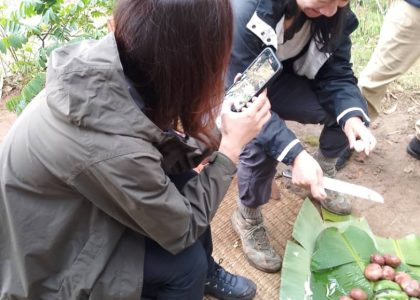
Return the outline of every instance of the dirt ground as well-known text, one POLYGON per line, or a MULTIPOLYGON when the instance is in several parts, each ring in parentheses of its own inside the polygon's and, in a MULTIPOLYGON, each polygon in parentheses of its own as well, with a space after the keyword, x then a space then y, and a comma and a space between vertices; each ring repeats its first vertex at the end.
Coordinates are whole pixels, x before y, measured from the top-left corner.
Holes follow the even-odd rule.
MULTIPOLYGON (((415 134, 414 124, 420 117, 420 91, 405 92, 401 91, 393 91, 384 102, 387 113, 382 115, 372 123, 371 128, 378 142, 376 147, 369 157, 362 159, 354 152, 345 168, 338 173, 337 177, 350 182, 360 184, 373 189, 383 195, 385 202, 381 204, 361 199, 352 198, 353 204, 353 214, 367 219, 374 233, 380 236, 386 237, 399 238, 412 233, 420 234, 420 161, 413 158, 406 153, 407 144, 415 134)), ((294 123, 288 127, 294 128, 300 139, 304 141, 313 141, 317 137, 321 127, 310 125, 305 126, 294 123)), ((309 150, 314 150, 315 146, 306 144, 309 150)))

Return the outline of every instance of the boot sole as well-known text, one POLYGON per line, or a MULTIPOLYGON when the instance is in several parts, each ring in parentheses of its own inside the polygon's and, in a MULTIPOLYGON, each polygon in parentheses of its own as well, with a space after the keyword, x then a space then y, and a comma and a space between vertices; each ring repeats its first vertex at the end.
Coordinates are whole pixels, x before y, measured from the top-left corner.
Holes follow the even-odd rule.
MULTIPOLYGON (((248 257, 244 251, 243 252, 245 257, 249 264, 255 268, 266 273, 276 273, 280 271, 282 263, 280 266, 278 269, 268 269, 260 266, 256 264, 251 260, 248 257)), ((240 233, 239 229, 238 229, 233 221, 234 216, 232 215, 231 219, 231 223, 234 230, 240 239, 241 241, 242 251, 244 248, 244 247, 240 233)))
POLYGON ((231 297, 224 295, 213 293, 206 293, 205 291, 205 295, 208 295, 218 299, 229 300, 250 300, 254 298, 256 294, 256 285, 254 289, 253 288, 253 293, 249 295, 241 297, 231 297))
POLYGON ((333 214, 339 215, 342 216, 347 216, 351 215, 351 210, 349 213, 345 212, 347 213, 343 213, 331 210, 332 209, 329 209, 323 205, 322 204, 321 202, 322 209, 323 208, 329 212, 333 214))

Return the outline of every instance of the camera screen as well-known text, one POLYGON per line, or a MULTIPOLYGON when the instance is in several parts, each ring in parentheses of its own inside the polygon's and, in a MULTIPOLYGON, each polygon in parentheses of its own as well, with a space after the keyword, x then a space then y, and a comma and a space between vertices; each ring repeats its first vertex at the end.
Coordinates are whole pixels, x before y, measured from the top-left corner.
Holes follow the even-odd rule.
POLYGON ((240 111, 246 104, 266 83, 275 73, 272 66, 273 62, 270 52, 264 51, 257 59, 242 75, 239 81, 232 85, 232 86, 227 92, 224 99, 227 100, 233 99, 234 107, 235 111, 240 111))

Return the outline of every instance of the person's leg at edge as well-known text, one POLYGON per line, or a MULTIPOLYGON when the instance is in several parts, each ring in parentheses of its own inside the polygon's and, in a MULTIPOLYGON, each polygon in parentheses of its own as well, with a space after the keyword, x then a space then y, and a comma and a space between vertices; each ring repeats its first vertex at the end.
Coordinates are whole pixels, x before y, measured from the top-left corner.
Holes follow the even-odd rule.
MULTIPOLYGON (((204 286, 208 271, 208 267, 211 256, 211 252, 212 248, 206 250, 202 242, 198 241, 178 254, 174 255, 167 251, 154 241, 146 237, 145 240, 145 254, 144 279, 142 297, 149 299, 202 299, 204 294, 204 286)), ((178 190, 181 190, 185 183, 198 174, 192 171, 174 176, 170 176, 171 181, 174 183, 178 190)), ((207 231, 199 238, 206 240, 207 231)))
MULTIPOLYGON (((270 87, 272 92, 268 94, 272 105, 272 110, 285 120, 295 121, 304 124, 323 124, 324 126, 319 139, 319 148, 314 152, 313 156, 320 165, 325 175, 331 177, 335 177, 337 171, 336 167, 337 161, 340 155, 344 155, 348 148, 348 140, 343 131, 332 116, 328 114, 320 104, 316 95, 313 91, 310 84, 310 80, 294 74, 287 73, 282 75, 274 85, 270 87)), ((322 206, 333 213, 345 215, 351 213, 351 202, 343 195, 327 191, 328 198, 320 203, 322 206)))
POLYGON ((249 279, 239 275, 235 275, 227 271, 218 263, 216 263, 211 255, 213 248, 212 243, 211 232, 209 229, 206 233, 200 240, 206 250, 208 265, 209 266, 205 283, 205 287, 204 291, 206 295, 210 295, 218 299, 225 300, 249 300, 255 297, 257 288, 255 283, 249 279))
POLYGON ((420 40, 417 35, 420 29, 420 9, 404 1, 393 1, 384 19, 381 29, 380 37, 373 53, 367 65, 361 73, 359 80, 359 86, 368 103, 369 109, 369 114, 372 120, 376 118, 382 110, 381 101, 385 95, 388 85, 408 70, 416 61, 420 56, 420 40))
POLYGON ((202 299, 204 294, 204 286, 207 275, 208 265, 206 252, 201 243, 197 242, 183 251, 176 255, 171 254, 154 241, 146 237, 145 242, 146 248, 144 270, 144 280, 142 296, 148 299, 163 299, 189 299, 193 300, 198 299, 202 299))
MULTIPOLYGON (((146 248, 145 255, 144 278, 142 297, 149 299, 196 299, 201 300, 205 293, 221 299, 237 299, 244 300, 253 299, 256 293, 256 287, 255 283, 244 277, 227 272, 225 269, 215 262, 212 256, 213 248, 210 226, 201 236, 197 242, 179 253, 175 255, 171 254, 154 241, 148 238, 145 239, 146 248)), ((198 174, 193 171, 170 177, 172 181, 180 191, 183 185, 190 179, 198 174)))
POLYGON ((233 227, 241 239, 243 251, 250 264, 256 268, 265 272, 277 272, 281 266, 281 258, 276 252, 270 243, 266 228, 264 224, 261 209, 264 204, 268 202, 271 194, 271 185, 276 172, 277 161, 268 157, 265 153, 261 146, 254 141, 245 146, 241 154, 237 172, 238 188, 237 208, 233 214, 231 220, 233 227))

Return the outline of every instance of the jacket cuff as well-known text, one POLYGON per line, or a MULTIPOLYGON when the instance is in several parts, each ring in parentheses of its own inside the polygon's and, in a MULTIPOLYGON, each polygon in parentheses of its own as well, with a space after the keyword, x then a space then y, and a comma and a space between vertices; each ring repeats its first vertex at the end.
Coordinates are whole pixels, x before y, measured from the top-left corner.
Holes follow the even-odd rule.
POLYGON ((209 164, 219 164, 225 167, 227 171, 227 173, 232 175, 236 173, 236 166, 234 162, 228 157, 222 153, 217 151, 216 151, 214 152, 213 152, 208 161, 209 164))
POLYGON ((370 119, 367 114, 362 108, 358 107, 352 107, 345 110, 337 116, 337 122, 343 129, 347 120, 352 117, 360 117, 366 126, 368 126, 370 122, 370 119))
POLYGON ((260 132, 255 139, 258 144, 262 146, 266 154, 270 157, 274 159, 282 162, 288 165, 292 164, 295 158, 303 149, 303 147, 292 131, 288 129, 285 123, 275 112, 271 112, 271 117, 269 121, 265 124, 260 132))
POLYGON ((293 164, 294 161, 297 155, 304 150, 303 146, 301 145, 299 140, 297 139, 296 139, 289 143, 289 144, 280 154, 277 158, 278 162, 283 162, 284 164, 289 165, 293 164))

